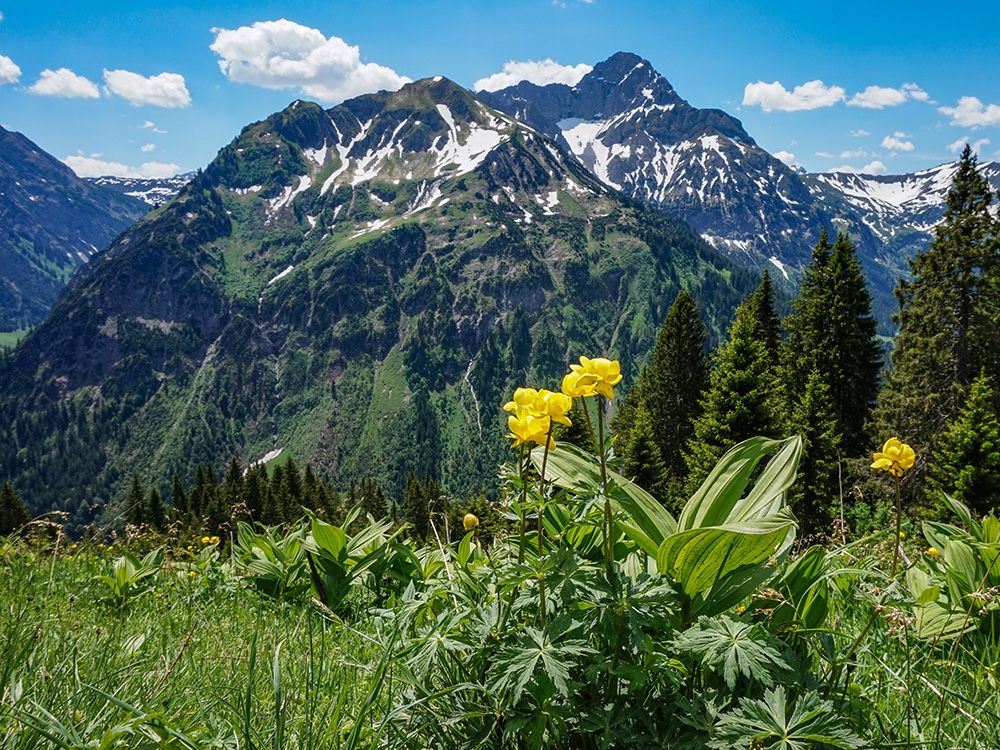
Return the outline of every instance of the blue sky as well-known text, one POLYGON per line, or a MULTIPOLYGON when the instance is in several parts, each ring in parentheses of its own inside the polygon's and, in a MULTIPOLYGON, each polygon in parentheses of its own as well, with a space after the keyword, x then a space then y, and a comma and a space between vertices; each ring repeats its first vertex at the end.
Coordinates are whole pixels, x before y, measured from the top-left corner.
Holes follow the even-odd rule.
POLYGON ((995 2, 940 3, 784 2, 580 0, 516 0, 509 2, 344 2, 340 0, 244 3, 205 0, 197 3, 161 0, 150 6, 109 0, 69 3, 46 0, 0 2, 0 125, 22 133, 81 172, 159 176, 202 167, 248 123, 262 119, 301 97, 329 106, 364 91, 399 86, 404 80, 443 75, 470 89, 506 69, 538 80, 569 80, 620 49, 644 56, 693 106, 721 108, 740 119, 751 136, 768 151, 814 172, 843 168, 890 174, 915 171, 952 160, 963 142, 975 143, 982 160, 1000 160, 1000 8, 995 2))

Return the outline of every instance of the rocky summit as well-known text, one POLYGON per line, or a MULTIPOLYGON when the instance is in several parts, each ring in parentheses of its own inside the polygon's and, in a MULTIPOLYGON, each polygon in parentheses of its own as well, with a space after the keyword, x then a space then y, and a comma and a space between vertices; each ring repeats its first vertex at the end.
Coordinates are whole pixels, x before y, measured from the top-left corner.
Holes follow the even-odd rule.
POLYGON ((610 190, 548 137, 491 107, 444 77, 410 83, 398 91, 358 97, 328 110, 302 100, 247 128, 171 201, 127 231, 76 276, 50 317, 0 363, 0 480, 31 491, 35 511, 66 508, 77 525, 114 514, 132 471, 166 494, 173 473, 189 484, 197 465, 220 468, 234 456, 245 464, 265 456, 289 455, 344 487, 351 479, 374 478, 398 499, 409 472, 434 475, 453 496, 495 489, 497 464, 511 457, 500 407, 517 384, 556 387, 568 363, 581 355, 618 357, 628 378, 634 377, 679 289, 693 293, 715 340, 720 338, 735 306, 760 278, 729 263, 682 224, 610 190))

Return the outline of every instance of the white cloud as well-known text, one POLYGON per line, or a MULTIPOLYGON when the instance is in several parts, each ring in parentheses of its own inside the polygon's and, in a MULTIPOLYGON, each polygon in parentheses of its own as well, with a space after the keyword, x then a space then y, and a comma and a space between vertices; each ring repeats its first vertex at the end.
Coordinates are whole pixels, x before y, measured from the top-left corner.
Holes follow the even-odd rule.
POLYGON ((68 98, 100 98, 100 93, 97 85, 85 77, 76 74, 68 68, 61 68, 55 71, 48 69, 43 70, 38 81, 27 90, 31 93, 41 95, 56 96, 68 98))
POLYGON ((862 92, 856 93, 847 102, 847 106, 855 106, 868 109, 881 109, 900 105, 907 100, 907 95, 904 91, 892 88, 875 86, 869 86, 862 92))
POLYGON ((160 178, 171 177, 180 171, 179 165, 170 163, 150 162, 143 163, 139 168, 129 166, 124 163, 101 160, 94 155, 88 156, 79 154, 74 156, 68 156, 62 160, 80 177, 89 177, 106 176, 160 178))
POLYGON ((939 107, 938 111, 953 118, 950 124, 974 129, 986 126, 1000 126, 1000 106, 993 104, 985 105, 975 96, 964 96, 959 99, 956 107, 939 107))
POLYGON ((10 83, 16 83, 19 79, 22 72, 18 65, 14 63, 12 59, 0 54, 0 85, 10 83))
POLYGON ((874 160, 868 164, 859 168, 848 165, 843 165, 829 170, 832 172, 839 172, 855 174, 859 174, 876 175, 883 174, 888 170, 882 161, 874 160))
POLYGON ((788 166, 793 168, 797 168, 801 166, 797 161, 795 155, 790 152, 782 150, 774 153, 773 156, 783 162, 788 166))
POLYGON ((476 81, 472 88, 477 91, 496 91, 526 81, 542 86, 552 83, 562 83, 573 87, 587 74, 593 70, 591 66, 583 63, 576 65, 561 65, 550 58, 540 61, 509 61, 503 66, 502 71, 476 81))
POLYGON ((149 77, 125 70, 110 70, 104 69, 105 91, 122 97, 134 106, 149 105, 167 108, 181 108, 190 106, 191 100, 183 75, 172 73, 163 73, 149 77))
POLYGON ((244 26, 234 30, 216 28, 212 30, 217 36, 209 48, 222 58, 218 63, 222 73, 232 81, 270 89, 299 88, 306 94, 324 102, 335 102, 381 89, 396 90, 411 80, 388 68, 374 63, 361 63, 358 46, 348 46, 342 39, 332 36, 328 39, 320 31, 281 18, 277 21, 255 22, 252 27, 244 26))
POLYGON ((157 128, 153 122, 147 120, 141 127, 143 129, 152 129, 153 132, 159 134, 166 134, 167 131, 157 128))
POLYGON ((914 100, 924 102, 930 102, 929 95, 916 84, 914 83, 904 83, 902 89, 907 93, 908 97, 914 100))
POLYGON ((895 151, 904 151, 908 152, 914 150, 914 145, 911 141, 907 140, 910 136, 900 131, 898 131, 890 136, 888 134, 881 142, 882 147, 888 149, 895 151))
POLYGON ((974 154, 978 157, 982 155, 984 147, 991 143, 990 139, 985 138, 972 142, 970 138, 966 136, 955 141, 947 146, 947 150, 956 154, 960 153, 968 142, 974 154))
POLYGON ((866 150, 860 149, 855 150, 846 150, 841 152, 839 156, 840 159, 852 159, 869 157, 871 155, 866 150))
POLYGON ((869 136, 871 133, 863 129, 851 130, 851 137, 860 137, 869 136))
POLYGON ((156 146, 152 143, 148 143, 141 146, 140 150, 145 153, 151 152, 155 150, 156 146))
POLYGON ((834 158, 834 154, 828 152, 822 151, 818 151, 814 154, 819 157, 830 159, 834 158))
POLYGON ((845 90, 838 86, 827 86, 819 79, 796 86, 790 93, 780 82, 766 83, 760 81, 745 86, 743 105, 760 105, 765 112, 776 111, 803 111, 832 106, 845 99, 845 90))

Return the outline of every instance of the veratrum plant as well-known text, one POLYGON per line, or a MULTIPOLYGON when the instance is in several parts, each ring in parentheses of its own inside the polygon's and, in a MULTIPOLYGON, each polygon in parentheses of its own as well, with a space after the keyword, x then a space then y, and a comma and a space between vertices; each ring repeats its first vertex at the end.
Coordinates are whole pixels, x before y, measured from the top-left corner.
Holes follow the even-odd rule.
POLYGON ((159 571, 162 561, 162 549, 157 549, 145 555, 141 561, 134 555, 127 551, 113 561, 111 575, 98 575, 94 579, 102 582, 110 589, 107 598, 109 603, 118 608, 124 608, 134 599, 150 590, 151 586, 150 578, 159 571))

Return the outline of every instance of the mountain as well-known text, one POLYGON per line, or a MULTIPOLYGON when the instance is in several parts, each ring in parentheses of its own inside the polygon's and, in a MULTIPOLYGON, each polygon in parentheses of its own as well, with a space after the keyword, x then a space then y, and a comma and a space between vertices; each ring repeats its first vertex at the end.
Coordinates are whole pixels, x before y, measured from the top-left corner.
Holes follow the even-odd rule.
POLYGON ((693 108, 649 62, 633 54, 621 52, 598 64, 573 87, 559 83, 540 86, 526 81, 495 92, 478 92, 484 101, 552 137, 606 184, 688 223, 703 239, 745 265, 763 268, 772 263, 785 279, 806 265, 821 228, 832 220, 797 173, 758 146, 739 121, 721 110, 693 108))
POLYGON ((149 206, 135 199, 78 178, 69 167, 45 152, 23 135, 0 128, 0 333, 33 327, 44 318, 63 287, 76 269, 149 210, 149 206))
MULTIPOLYGON (((775 276, 792 292, 824 226, 848 231, 856 244, 873 294, 873 309, 884 335, 891 335, 895 329, 889 318, 898 309, 893 293, 898 277, 908 273, 907 260, 933 238, 933 226, 943 217, 946 194, 956 167, 953 163, 912 175, 874 176, 839 173, 805 174, 793 170, 758 146, 739 121, 721 110, 692 108, 647 61, 631 53, 620 52, 598 64, 574 86, 551 84, 540 86, 524 81, 499 91, 478 93, 483 100, 555 139, 605 184, 688 223, 703 239, 742 265, 760 269, 772 264, 781 272, 775 276)), ((996 187, 1000 186, 1000 166, 983 166, 996 187)))
POLYGON ((678 289, 689 288, 716 340, 721 336, 734 308, 760 278, 726 261, 682 224, 608 189, 547 137, 490 108, 467 91, 440 77, 411 83, 396 92, 357 97, 327 111, 303 100, 247 128, 171 201, 136 224, 79 271, 50 316, 0 362, 0 481, 9 480, 35 511, 65 508, 78 529, 106 504, 113 516, 133 470, 166 493, 173 472, 189 483, 197 464, 221 467, 233 456, 246 463, 281 450, 343 487, 352 479, 373 477, 398 499, 408 472, 433 475, 455 496, 495 488, 498 463, 511 457, 500 406, 518 384, 555 388, 568 363, 583 354, 619 357, 627 378, 634 378, 678 289))
MULTIPOLYGON (((840 172, 803 175, 803 179, 816 199, 824 204, 837 221, 853 224, 863 223, 882 244, 880 259, 899 274, 907 273, 906 260, 934 239, 934 227, 942 220, 947 204, 947 195, 958 167, 956 161, 911 174, 875 176, 840 172)), ((1000 163, 988 162, 980 165, 980 171, 988 179, 995 190, 1000 190, 1000 163)))
POLYGON ((172 198, 196 175, 193 171, 166 178, 141 178, 110 176, 84 178, 93 184, 103 186, 142 201, 153 207, 157 207, 164 204, 172 198))

